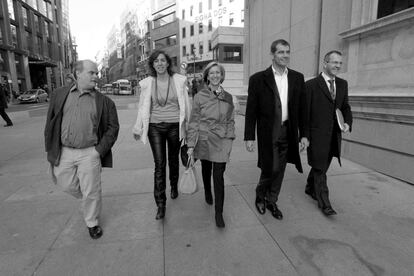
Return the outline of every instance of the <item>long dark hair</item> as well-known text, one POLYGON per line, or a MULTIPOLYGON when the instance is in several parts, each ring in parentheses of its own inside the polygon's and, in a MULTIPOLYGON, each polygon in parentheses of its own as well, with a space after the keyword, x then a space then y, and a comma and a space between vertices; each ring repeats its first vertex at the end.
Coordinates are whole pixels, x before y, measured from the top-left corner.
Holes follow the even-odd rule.
POLYGON ((171 58, 165 51, 161 50, 156 50, 152 52, 148 60, 148 65, 149 73, 152 77, 156 77, 157 75, 157 73, 155 69, 154 68, 154 62, 160 54, 163 54, 165 57, 168 63, 167 72, 170 75, 168 76, 172 76, 174 73, 172 70, 172 60, 171 58))

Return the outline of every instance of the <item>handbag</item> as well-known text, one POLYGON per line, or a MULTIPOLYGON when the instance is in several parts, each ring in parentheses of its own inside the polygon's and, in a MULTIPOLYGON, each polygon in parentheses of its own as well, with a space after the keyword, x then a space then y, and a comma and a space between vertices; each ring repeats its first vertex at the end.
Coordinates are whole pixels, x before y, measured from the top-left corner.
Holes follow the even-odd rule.
POLYGON ((195 193, 198 189, 199 184, 200 186, 199 179, 194 163, 195 162, 191 162, 191 158, 189 158, 186 165, 187 165, 185 170, 181 176, 179 183, 178 190, 179 188, 180 193, 187 194, 191 194, 195 193))
POLYGON ((184 167, 185 166, 186 168, 187 163, 188 165, 189 157, 187 151, 188 151, 188 147, 187 144, 183 144, 185 145, 182 145, 180 149, 180 153, 181 161, 184 167))

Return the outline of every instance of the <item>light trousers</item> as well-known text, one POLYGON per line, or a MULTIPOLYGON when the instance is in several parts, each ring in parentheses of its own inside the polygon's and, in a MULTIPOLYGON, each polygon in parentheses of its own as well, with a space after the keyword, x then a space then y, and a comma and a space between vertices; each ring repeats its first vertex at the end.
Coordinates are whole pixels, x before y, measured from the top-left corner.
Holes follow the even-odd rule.
POLYGON ((68 193, 75 197, 75 198, 82 199, 82 210, 85 222, 88 227, 93 227, 98 225, 98 219, 101 212, 102 199, 101 178, 101 174, 102 168, 99 154, 94 147, 79 149, 63 147, 61 153, 60 162, 58 166, 55 166, 53 171, 58 185, 63 188, 64 192, 68 193))

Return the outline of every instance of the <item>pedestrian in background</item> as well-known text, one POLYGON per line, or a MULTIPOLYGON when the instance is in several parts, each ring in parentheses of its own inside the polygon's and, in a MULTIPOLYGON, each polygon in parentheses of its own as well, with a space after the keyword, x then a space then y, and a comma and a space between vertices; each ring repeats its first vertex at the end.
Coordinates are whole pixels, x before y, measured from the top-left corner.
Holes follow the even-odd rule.
POLYGON ((139 82, 141 92, 136 122, 132 131, 135 139, 140 140, 145 144, 149 140, 154 160, 154 196, 157 207, 156 219, 159 220, 165 217, 166 207, 166 167, 167 157, 166 148, 168 145, 168 155, 169 177, 171 189, 171 198, 174 199, 178 197, 179 161, 180 146, 184 144, 190 110, 186 81, 186 77, 172 72, 172 61, 169 55, 163 51, 157 50, 150 55, 148 62, 148 67, 150 71, 150 76, 139 82))
POLYGON ((13 124, 11 120, 7 114, 5 110, 6 108, 7 110, 8 106, 6 96, 6 89, 3 83, 0 83, 0 113, 1 117, 5 120, 6 124, 6 125, 3 126, 6 127, 13 126, 13 124))
POLYGON ((66 86, 56 89, 52 94, 48 111, 46 124, 44 133, 47 156, 52 168, 52 175, 55 183, 62 187, 64 191, 82 200, 82 208, 84 219, 89 231, 91 238, 96 239, 102 237, 103 231, 99 223, 102 197, 101 192, 101 173, 102 167, 112 167, 112 154, 111 149, 117 138, 119 130, 119 125, 116 107, 113 101, 109 98, 95 90, 98 71, 96 63, 89 60, 80 60, 75 65, 75 72, 74 77, 76 81, 70 86, 66 86))
POLYGON ((320 75, 306 82, 306 96, 305 136, 309 139, 308 156, 308 163, 312 167, 309 173, 305 190, 306 193, 318 202, 318 206, 324 215, 329 216, 337 214, 330 204, 326 173, 329 167, 333 157, 337 157, 340 164, 341 142, 342 137, 340 128, 336 116, 336 109, 340 110, 344 121, 342 131, 346 133, 351 130, 352 120, 352 114, 350 106, 348 102, 348 85, 346 80, 337 77, 342 65, 342 56, 341 52, 335 50, 327 53, 324 58, 323 71, 320 75))
POLYGON ((223 217, 224 192, 224 173, 226 164, 229 160, 233 141, 235 137, 234 107, 231 94, 225 91, 221 85, 225 78, 225 71, 222 65, 215 62, 211 62, 205 68, 203 72, 203 78, 205 85, 194 97, 187 137, 188 155, 201 160, 202 173, 205 195, 205 200, 208 205, 214 204, 211 191, 211 176, 213 173, 215 212, 215 216, 216 226, 220 228, 226 227, 223 217))
POLYGON ((268 68, 251 76, 249 80, 247 106, 246 106, 244 139, 246 143, 246 149, 251 153, 254 148, 255 133, 257 125, 258 151, 258 166, 261 170, 260 178, 256 188, 256 197, 255 204, 259 214, 264 214, 267 208, 276 219, 283 220, 283 215, 276 204, 281 188, 287 162, 295 164, 298 171, 302 173, 302 168, 299 151, 305 147, 307 142, 306 138, 302 139, 299 145, 298 130, 302 138, 303 128, 303 122, 301 110, 301 98, 304 92, 304 78, 303 74, 288 68, 290 57, 290 44, 286 41, 280 38, 271 44, 272 65, 268 68))

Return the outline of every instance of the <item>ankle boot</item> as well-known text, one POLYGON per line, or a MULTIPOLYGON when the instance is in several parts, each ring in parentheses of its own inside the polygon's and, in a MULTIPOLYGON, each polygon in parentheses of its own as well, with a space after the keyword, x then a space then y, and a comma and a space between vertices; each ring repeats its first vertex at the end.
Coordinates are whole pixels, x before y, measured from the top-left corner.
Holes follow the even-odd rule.
POLYGON ((164 206, 158 206, 158 208, 156 216, 156 220, 159 220, 164 218, 165 216, 166 207, 164 206))
POLYGON ((178 188, 176 187, 171 187, 171 199, 176 199, 178 196, 178 188))
POLYGON ((225 223, 223 218, 222 213, 216 213, 215 216, 216 226, 219 228, 223 228, 225 227, 225 223))
POLYGON ((211 191, 205 191, 205 200, 208 205, 212 205, 213 203, 213 199, 211 191))

